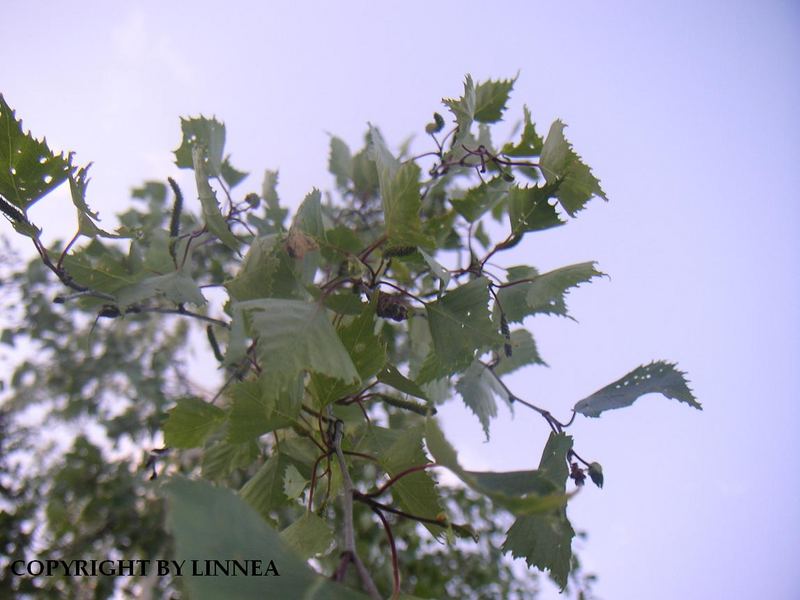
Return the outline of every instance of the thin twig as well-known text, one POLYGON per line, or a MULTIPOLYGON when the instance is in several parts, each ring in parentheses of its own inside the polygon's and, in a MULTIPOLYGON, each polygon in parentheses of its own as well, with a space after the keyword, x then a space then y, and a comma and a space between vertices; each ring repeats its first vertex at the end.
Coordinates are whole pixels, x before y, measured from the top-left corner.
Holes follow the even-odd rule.
POLYGON ((342 475, 343 485, 343 498, 342 502, 345 551, 354 564, 359 575, 363 586, 368 595, 375 600, 381 600, 381 596, 375 584, 365 566, 356 552, 355 533, 353 521, 353 507, 354 487, 341 446, 343 434, 343 422, 337 419, 334 424, 333 446, 342 475))

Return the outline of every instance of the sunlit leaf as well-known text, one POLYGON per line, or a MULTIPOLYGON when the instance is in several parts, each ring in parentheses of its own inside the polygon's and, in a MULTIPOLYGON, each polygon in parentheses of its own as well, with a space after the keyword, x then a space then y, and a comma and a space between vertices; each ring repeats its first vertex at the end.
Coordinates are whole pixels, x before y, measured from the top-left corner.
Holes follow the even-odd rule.
POLYGON ((334 541, 333 532, 326 521, 312 512, 306 512, 297 520, 281 532, 282 539, 297 555, 303 558, 307 558, 326 553, 331 547, 334 541))

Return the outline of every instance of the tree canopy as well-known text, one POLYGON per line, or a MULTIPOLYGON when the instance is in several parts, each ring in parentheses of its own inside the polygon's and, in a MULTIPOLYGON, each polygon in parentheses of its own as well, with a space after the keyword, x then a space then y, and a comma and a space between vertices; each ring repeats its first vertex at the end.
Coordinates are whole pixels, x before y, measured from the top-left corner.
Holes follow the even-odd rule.
POLYGON ((0 589, 9 594, 46 592, 101 598, 122 587, 141 595, 186 591, 192 598, 251 597, 357 598, 532 597, 536 576, 513 571, 504 555, 524 559, 529 568, 546 572, 558 587, 589 597, 592 577, 582 573, 575 555, 567 502, 587 478, 602 488, 603 470, 567 432, 574 420, 629 406, 645 394, 658 394, 700 408, 677 365, 662 359, 638 368, 576 403, 568 419, 561 419, 508 386, 503 377, 520 369, 546 365, 527 324, 534 315, 568 316, 568 292, 603 275, 593 261, 542 272, 531 265, 503 264, 504 252, 540 231, 564 226, 596 198, 608 200, 597 179, 566 138, 560 119, 542 137, 527 106, 512 140, 495 143, 492 129, 503 117, 516 79, 475 82, 467 75, 461 97, 445 99, 424 130, 430 148, 418 155, 391 146, 371 124, 359 149, 332 135, 328 165, 336 185, 329 191, 311 190, 291 216, 278 196, 278 172, 268 170, 255 190, 227 153, 225 123, 203 116, 183 118, 175 166, 193 171, 196 191, 184 192, 175 180, 149 181, 135 189, 115 231, 103 230, 87 199, 89 165, 79 167, 73 154, 57 154, 28 131, 0 95, 0 209, 17 234, 29 238, 38 255, 25 266, 5 261, 2 290, 9 312, 0 342, 17 350, 0 412, 3 561, 42 556, 59 560, 110 556, 226 560, 236 557, 274 561, 281 577, 31 578, 3 571, 0 589), (523 472, 476 472, 463 467, 437 419, 437 406, 457 398, 476 416, 488 440, 500 403, 544 419, 551 431, 538 461, 523 472), (73 239, 46 245, 28 209, 66 181, 77 213, 73 239), (218 369, 220 386, 206 391, 192 378, 197 362, 218 369), (41 437, 41 427, 71 436, 66 451, 41 437), (440 483, 443 470, 461 481, 460 487, 440 483), (192 358, 202 342, 207 356, 192 358))

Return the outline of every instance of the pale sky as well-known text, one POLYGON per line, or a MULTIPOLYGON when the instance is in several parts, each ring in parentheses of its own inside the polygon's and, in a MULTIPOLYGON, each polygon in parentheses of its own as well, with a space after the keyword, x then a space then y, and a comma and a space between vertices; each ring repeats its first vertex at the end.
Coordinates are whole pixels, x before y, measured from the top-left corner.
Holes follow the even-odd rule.
MULTIPOLYGON (((201 113, 225 120, 234 165, 254 173, 241 187, 258 190, 264 168, 280 168, 282 200, 295 206, 312 187, 332 187, 326 168, 329 131, 358 146, 368 121, 379 125, 391 145, 416 132, 418 148, 424 143, 422 129, 443 96, 459 96, 466 72, 478 79, 520 76, 506 117, 510 125, 528 103, 541 132, 558 116, 568 124, 567 135, 601 181, 611 203, 597 201, 566 227, 529 237, 504 264, 529 263, 544 269, 595 259, 610 277, 575 291, 567 299, 576 320, 535 318, 530 325, 549 368, 531 368, 508 379, 516 393, 566 418, 573 403, 642 363, 661 358, 677 361, 688 374, 704 412, 653 395, 592 421, 579 416, 572 430, 580 455, 603 463, 607 483, 603 491, 588 485, 568 507, 573 526, 591 534, 580 553, 588 569, 601 576, 595 590, 605 599, 792 598, 800 597, 800 468, 800 403, 798 294, 800 147, 800 7, 792 1, 510 2, 373 2, 197 2, 58 3, 35 1, 6 3, 0 30, 6 51, 0 66, 0 89, 28 126, 58 149, 76 150, 78 163, 94 161, 88 203, 107 218, 127 204, 130 188, 147 178, 188 177, 173 166, 171 152, 180 141, 179 117, 201 113)), ((503 412, 486 444, 477 420, 456 397, 440 415, 446 431, 470 468, 504 470, 536 467, 547 432, 545 422, 520 408, 513 421, 503 412)), ((75 214, 64 188, 37 204, 31 218, 46 231, 69 236, 75 214)))

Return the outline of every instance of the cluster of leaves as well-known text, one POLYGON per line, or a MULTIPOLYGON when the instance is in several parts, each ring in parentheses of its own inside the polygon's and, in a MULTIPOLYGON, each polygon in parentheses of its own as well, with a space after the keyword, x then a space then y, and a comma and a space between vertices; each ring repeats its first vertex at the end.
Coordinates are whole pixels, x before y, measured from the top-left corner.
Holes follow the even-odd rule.
MULTIPOLYGON (((414 157, 393 153, 377 128, 370 125, 363 148, 353 153, 342 139, 332 137, 329 166, 337 189, 325 195, 312 189, 290 220, 277 194, 278 172, 266 171, 260 192, 237 193, 247 174, 235 169, 225 151, 225 126, 214 118, 184 118, 176 166, 193 171, 200 212, 192 215, 176 182, 150 182, 133 193, 145 206, 120 215, 121 227, 113 234, 100 229, 86 201, 87 173, 28 134, 0 96, 0 208, 17 232, 32 239, 40 259, 12 278, 24 299, 24 325, 4 331, 2 342, 12 345, 18 336, 36 343, 38 358, 21 362, 12 378, 12 411, 48 402, 62 419, 95 416, 112 442, 151 448, 162 430, 165 443, 146 463, 167 486, 130 486, 128 503, 114 507, 153 521, 164 510, 156 496, 168 499, 168 524, 177 558, 197 557, 199 551, 273 557, 292 577, 281 578, 287 597, 356 597, 355 591, 321 580, 304 562, 311 558, 318 571, 371 597, 435 597, 458 592, 513 597, 517 586, 493 545, 483 547, 493 566, 482 581, 469 579, 461 566, 470 558, 464 540, 493 539, 499 534, 471 509, 504 511, 513 519, 500 549, 544 571, 563 589, 575 565, 572 550, 573 529, 567 517, 568 479, 581 486, 587 476, 602 487, 602 467, 579 456, 565 431, 578 413, 593 417, 631 404, 642 395, 656 392, 699 408, 682 374, 664 360, 640 368, 575 404, 571 419, 565 422, 509 390, 502 377, 529 365, 545 364, 523 320, 534 315, 567 315, 566 293, 600 275, 594 263, 579 263, 543 273, 528 265, 496 266, 497 258, 531 234, 563 225, 595 197, 606 199, 598 181, 564 137, 564 124, 557 120, 542 139, 526 107, 519 138, 497 147, 490 130, 503 116, 515 80, 475 82, 467 76, 462 97, 443 101, 453 118, 452 128, 438 112, 426 128, 433 150, 414 157), (524 406, 542 417, 552 429, 536 469, 514 472, 474 472, 463 468, 435 418, 436 406, 457 394, 478 418, 488 439, 499 402, 524 406), (66 179, 78 214, 78 232, 65 246, 46 248, 28 214, 30 206, 66 179), (215 395, 198 391, 181 360, 196 325, 204 327, 210 356, 225 376, 215 395), (447 468, 471 491, 467 494, 438 485, 434 471, 447 468), (420 541, 420 534, 449 544, 446 554, 420 541), (52 274, 66 289, 51 304, 52 274), (180 473, 223 485, 218 487, 179 478, 180 473), (211 287, 222 293, 222 302, 208 302, 211 287), (497 242, 491 239, 497 229, 508 233, 497 242)), ((46 513, 51 533, 88 517, 90 508, 72 498, 58 501, 59 479, 42 484, 50 497, 46 513)), ((259 590, 260 583, 205 578, 187 581, 193 594, 201 598, 259 590)), ((86 462, 85 484, 102 491, 106 472, 96 445, 81 437, 70 452, 86 462)), ((96 499, 90 514, 101 514, 94 540, 112 535, 121 516, 98 511, 96 499)), ((171 550, 168 543, 132 534, 131 547, 150 555, 171 550)), ((84 477, 77 468, 59 477, 84 477)))

